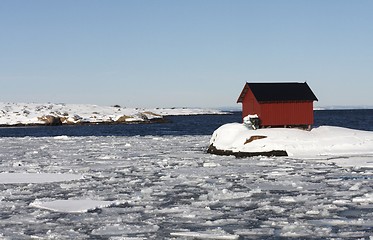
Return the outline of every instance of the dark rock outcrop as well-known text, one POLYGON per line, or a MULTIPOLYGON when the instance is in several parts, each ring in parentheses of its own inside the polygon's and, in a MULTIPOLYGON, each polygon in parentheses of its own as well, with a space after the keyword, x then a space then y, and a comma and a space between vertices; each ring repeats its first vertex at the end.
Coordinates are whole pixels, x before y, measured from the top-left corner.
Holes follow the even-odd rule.
POLYGON ((266 156, 270 157, 277 156, 288 156, 287 152, 283 150, 276 150, 265 152, 234 152, 230 150, 220 150, 216 148, 213 144, 211 144, 208 149, 207 152, 211 154, 227 156, 234 156, 238 158, 250 157, 257 156, 266 156))
POLYGON ((263 136, 256 135, 252 136, 248 139, 247 138, 244 144, 247 144, 253 141, 265 138, 267 138, 267 136, 263 136))

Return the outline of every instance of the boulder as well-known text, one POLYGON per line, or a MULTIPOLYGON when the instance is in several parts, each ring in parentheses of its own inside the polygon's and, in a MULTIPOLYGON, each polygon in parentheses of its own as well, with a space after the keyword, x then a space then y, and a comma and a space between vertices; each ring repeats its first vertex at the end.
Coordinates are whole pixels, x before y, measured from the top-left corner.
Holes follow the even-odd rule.
POLYGON ((62 125, 62 121, 61 121, 60 117, 51 115, 45 115, 47 116, 43 116, 38 118, 39 120, 44 122, 46 124, 44 125, 55 126, 62 125))
POLYGON ((124 115, 120 117, 115 121, 118 123, 124 123, 128 121, 126 120, 132 118, 132 117, 124 115))

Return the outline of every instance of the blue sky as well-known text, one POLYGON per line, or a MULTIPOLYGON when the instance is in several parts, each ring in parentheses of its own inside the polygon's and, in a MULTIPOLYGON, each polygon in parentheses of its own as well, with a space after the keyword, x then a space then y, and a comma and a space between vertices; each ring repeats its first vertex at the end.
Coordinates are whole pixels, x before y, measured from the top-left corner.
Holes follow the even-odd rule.
POLYGON ((0 102, 42 102, 87 103, 103 105, 118 104, 131 107, 207 107, 238 106, 236 100, 246 81, 255 82, 307 81, 319 99, 318 106, 342 105, 347 106, 366 105, 373 106, 373 1, 367 0, 352 1, 336 0, 291 1, 207 0, 168 1, 164 0, 102 1, 89 0, 41 1, 2 0, 0 4, 0 102))

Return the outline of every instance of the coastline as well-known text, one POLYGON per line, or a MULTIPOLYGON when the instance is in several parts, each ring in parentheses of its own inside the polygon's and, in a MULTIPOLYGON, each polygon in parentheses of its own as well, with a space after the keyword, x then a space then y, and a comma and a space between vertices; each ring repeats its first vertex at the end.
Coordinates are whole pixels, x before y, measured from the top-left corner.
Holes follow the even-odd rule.
POLYGON ((168 121, 167 116, 157 119, 152 119, 145 121, 146 120, 138 121, 134 121, 122 122, 114 121, 88 122, 67 123, 56 124, 44 123, 26 123, 6 124, 0 124, 0 128, 7 128, 28 127, 33 127, 54 126, 68 126, 97 125, 119 125, 124 124, 128 125, 133 124, 146 124, 161 123, 165 123, 170 122, 168 121))
POLYGON ((4 103, 0 102, 0 127, 17 127, 40 126, 82 125, 96 125, 133 124, 142 124, 161 123, 168 122, 166 116, 193 115, 202 115, 209 114, 213 115, 220 114, 227 114, 227 112, 211 109, 189 108, 155 108, 151 109, 139 108, 128 108, 117 105, 113 106, 101 106, 85 104, 56 104, 48 103, 44 104, 32 103, 4 103))

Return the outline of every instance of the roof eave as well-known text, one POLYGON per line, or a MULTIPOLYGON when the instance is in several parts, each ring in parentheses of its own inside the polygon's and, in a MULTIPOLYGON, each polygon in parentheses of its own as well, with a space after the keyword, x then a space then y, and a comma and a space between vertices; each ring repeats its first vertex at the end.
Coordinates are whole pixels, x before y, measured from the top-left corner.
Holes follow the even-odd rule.
POLYGON ((241 92, 241 93, 238 99, 237 98, 237 103, 242 103, 245 96, 249 88, 248 83, 246 83, 242 91, 241 92))

